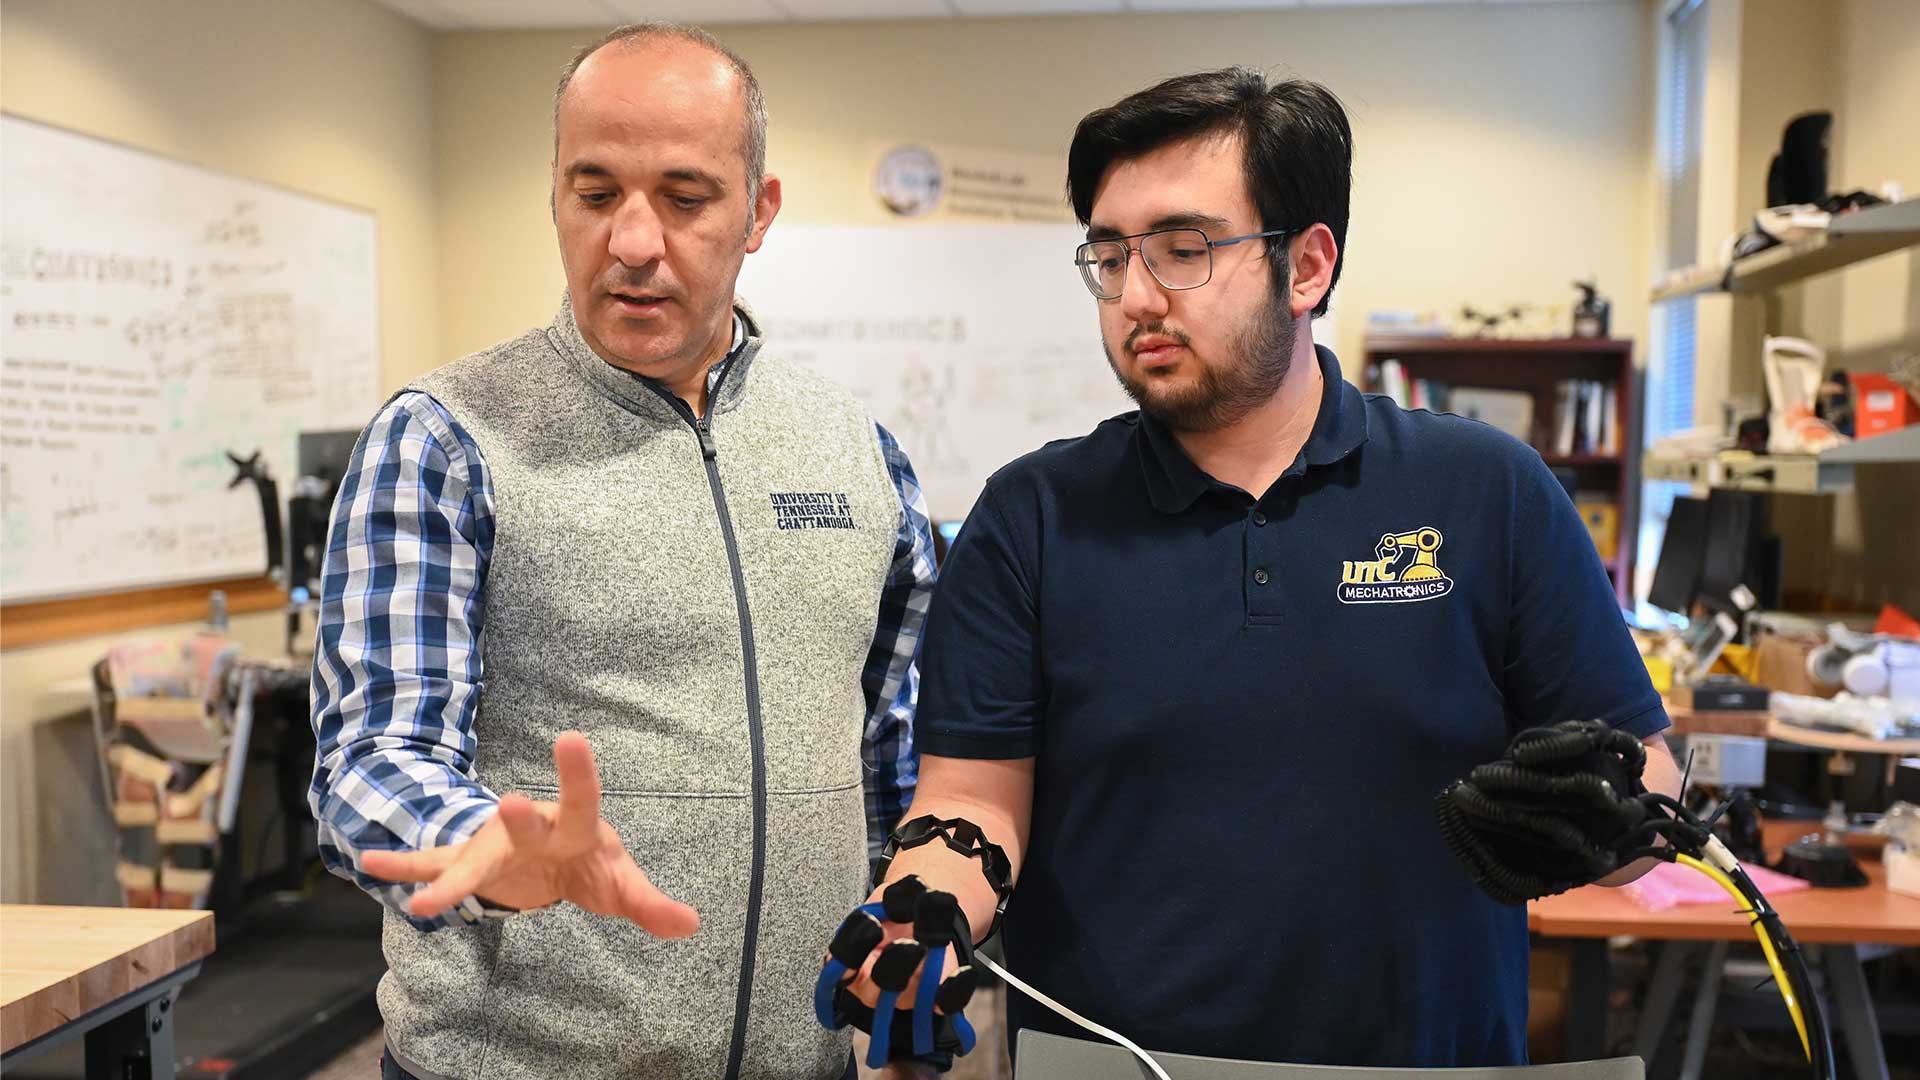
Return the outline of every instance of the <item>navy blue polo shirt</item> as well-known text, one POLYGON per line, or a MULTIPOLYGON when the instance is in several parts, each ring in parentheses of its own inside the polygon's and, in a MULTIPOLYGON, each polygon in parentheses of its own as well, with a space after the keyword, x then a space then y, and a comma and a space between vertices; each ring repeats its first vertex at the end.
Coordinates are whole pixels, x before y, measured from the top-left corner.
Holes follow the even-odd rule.
MULTIPOLYGON (((1596 717, 1643 738, 1668 726, 1592 543, 1565 491, 1532 448, 1476 421, 1403 409, 1344 383, 1332 353, 1318 350, 1325 388, 1316 423, 1295 464, 1259 499, 1205 475, 1158 422, 1133 412, 1018 459, 991 478, 950 553, 925 631, 916 737, 923 752, 956 758, 1037 758, 1030 841, 1003 928, 1010 970, 1057 1000, 1151 1049, 1256 1060, 1379 1066, 1473 1066, 1524 1063, 1528 965, 1525 911, 1487 900, 1446 850, 1432 806, 1443 785, 1498 755, 1519 728, 1596 717)), ((1085 1035, 1021 995, 1010 996, 1010 1026, 1085 1035)))

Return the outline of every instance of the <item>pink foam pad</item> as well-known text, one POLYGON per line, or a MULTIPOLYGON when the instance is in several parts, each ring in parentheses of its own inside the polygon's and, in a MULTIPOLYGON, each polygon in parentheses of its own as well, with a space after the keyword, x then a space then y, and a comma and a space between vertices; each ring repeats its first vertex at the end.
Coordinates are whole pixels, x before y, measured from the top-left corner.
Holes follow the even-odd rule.
MULTIPOLYGON (((1713 903, 1731 903, 1734 899, 1712 879, 1694 869, 1675 863, 1662 863, 1637 880, 1621 887, 1621 891, 1638 905, 1649 911, 1657 911, 1684 904, 1713 903)), ((1744 869, 1763 894, 1769 898, 1812 887, 1808 882, 1756 865, 1744 865, 1744 869)))

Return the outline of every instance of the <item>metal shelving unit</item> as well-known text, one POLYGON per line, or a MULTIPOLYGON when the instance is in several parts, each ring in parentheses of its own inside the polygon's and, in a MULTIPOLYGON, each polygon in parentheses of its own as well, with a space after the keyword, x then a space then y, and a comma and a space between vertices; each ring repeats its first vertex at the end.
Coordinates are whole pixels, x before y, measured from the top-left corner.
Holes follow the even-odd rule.
POLYGON ((1852 489, 1856 465, 1920 463, 1920 424, 1891 432, 1842 445, 1818 455, 1757 455, 1728 450, 1710 457, 1663 457, 1650 454, 1643 458, 1643 476, 1647 479, 1735 489, 1805 494, 1829 494, 1852 489))
MULTIPOLYGON (((1905 248, 1920 246, 1920 197, 1835 216, 1824 236, 1779 246, 1727 264, 1697 266, 1676 272, 1651 292, 1654 302, 1703 293, 1759 294, 1905 248)), ((1759 455, 1727 450, 1711 456, 1664 457, 1648 453, 1641 459, 1644 479, 1744 490, 1824 495, 1853 489, 1855 465, 1920 462, 1920 424, 1843 445, 1817 455, 1759 455)))
POLYGON ((1672 274, 1667 282, 1652 289, 1652 299, 1656 302, 1688 295, 1719 292, 1756 293, 1776 289, 1816 275, 1847 266, 1920 243, 1920 197, 1835 216, 1825 235, 1804 241, 1777 246, 1728 264, 1695 266, 1672 274))

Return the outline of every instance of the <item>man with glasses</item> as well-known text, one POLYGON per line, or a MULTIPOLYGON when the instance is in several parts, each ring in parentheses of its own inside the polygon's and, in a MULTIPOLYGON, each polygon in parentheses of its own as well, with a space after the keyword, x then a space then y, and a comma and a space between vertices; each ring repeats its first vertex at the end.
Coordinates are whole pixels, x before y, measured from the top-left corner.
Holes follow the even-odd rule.
MULTIPOLYGON (((1524 910, 1490 902, 1449 854, 1433 810, 1443 786, 1500 754, 1517 729, 1596 717, 1648 744, 1648 786, 1674 795, 1679 777, 1660 734, 1668 721, 1626 630, 1598 556, 1565 492, 1533 449, 1475 421, 1405 410, 1356 390, 1310 331, 1339 276, 1348 221, 1351 134, 1342 106, 1321 86, 1232 69, 1171 79, 1085 117, 1069 150, 1069 195, 1088 236, 1074 258, 1094 299, 1110 366, 1140 409, 1015 461, 989 481, 952 550, 929 622, 919 723, 923 772, 911 819, 893 834, 885 876, 956 896, 975 939, 1000 923, 1009 970, 1068 1008, 1153 1050, 1263 1061, 1422 1067, 1507 1065, 1526 1060, 1528 941, 1524 910)), ((853 999, 907 1009, 917 998, 892 966, 843 955, 853 999)), ((1008 1026, 1076 1035, 1074 1026, 1015 993, 1008 1026)), ((880 913, 876 959, 912 933, 899 902, 880 913)), ((925 1070, 913 1058, 904 1029, 891 1040, 902 1076, 925 1070)))

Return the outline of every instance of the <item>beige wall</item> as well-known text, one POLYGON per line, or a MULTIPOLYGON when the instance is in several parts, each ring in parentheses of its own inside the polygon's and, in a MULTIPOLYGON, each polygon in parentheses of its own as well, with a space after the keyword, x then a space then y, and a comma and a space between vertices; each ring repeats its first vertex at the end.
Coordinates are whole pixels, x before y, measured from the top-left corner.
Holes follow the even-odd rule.
MULTIPOLYGON (((1829 185, 1836 191, 1877 190, 1885 179, 1902 181, 1908 198, 1920 196, 1920 140, 1913 137, 1915 105, 1920 104, 1920 24, 1910 0, 1848 0, 1835 26, 1829 90, 1836 116, 1829 185)), ((1858 469, 1855 492, 1834 501, 1829 542, 1808 572, 1822 583, 1822 590, 1848 608, 1871 610, 1890 602, 1920 613, 1920 559, 1914 555, 1915 536, 1920 536, 1920 464, 1858 469)), ((1920 354, 1920 252, 1909 248, 1801 287, 1811 316, 1823 296, 1836 296, 1827 326, 1805 328, 1828 349, 1833 362, 1850 370, 1888 370, 1899 357, 1920 354)))
MULTIPOLYGON (((1835 0, 1829 20, 1808 25, 1800 0, 1707 0, 1712 26, 1704 123, 1701 258, 1712 259, 1727 234, 1746 226, 1765 203, 1766 171, 1791 117, 1822 108, 1836 114, 1828 178, 1832 191, 1877 190, 1885 179, 1901 181, 1909 196, 1920 195, 1920 142, 1911 137, 1913 103, 1920 102, 1920 27, 1907 0, 1835 0)), ((1719 423, 1719 402, 1726 393, 1764 393, 1760 348, 1767 332, 1806 337, 1828 350, 1831 365, 1851 371, 1886 371, 1898 357, 1920 351, 1920 253, 1908 250, 1753 298, 1702 297, 1695 409, 1699 423, 1719 423)), ((1876 610, 1885 602, 1920 611, 1920 563, 1910 553, 1913 536, 1920 535, 1919 465, 1860 467, 1854 492, 1830 497, 1784 496, 1774 499, 1774 522, 1783 539, 1787 590, 1849 610, 1876 610)))
MULTIPOLYGON (((7 0, 0 46, 0 106, 10 112, 262 181, 369 208, 379 221, 383 380, 391 387, 438 361, 436 254, 437 213, 432 144, 433 52, 429 33, 365 0, 313 3, 306 0, 7 0)), ((87 778, 62 756, 50 717, 62 704, 47 688, 80 676, 106 645, 99 639, 0 653, 0 900, 41 899, 34 880, 41 834, 59 836, 66 818, 92 809, 72 785, 87 778)), ((279 648, 273 616, 236 619, 236 630, 250 647, 270 654, 279 648)))
MULTIPOLYGON (((1357 147, 1348 259, 1339 291, 1339 348, 1352 370, 1369 307, 1457 308, 1517 302, 1572 304, 1571 279, 1593 272, 1615 302, 1615 333, 1644 336, 1649 233, 1652 40, 1640 7, 1632 3, 1349 8, 1262 13, 838 23, 713 28, 755 66, 771 108, 770 166, 786 183, 782 221, 825 223, 871 220, 868 175, 874 141, 926 141, 1045 154, 1062 161, 1074 124, 1084 113, 1165 75, 1235 62, 1323 81, 1351 111, 1357 147)), ((470 351, 549 319, 563 285, 547 208, 551 94, 559 69, 591 32, 454 33, 436 48, 438 159, 446 225, 441 234, 441 340, 449 354, 470 351)), ((1091 308, 1061 317, 1092 318, 1091 308)))
MULTIPOLYGON (((1328 83, 1348 104, 1356 131, 1355 193, 1337 349, 1354 359, 1367 308, 1568 302, 1570 278, 1594 272, 1615 302, 1615 332, 1644 339, 1653 233, 1653 4, 1627 3, 1350 8, 1262 13, 717 27, 759 70, 773 110, 771 165, 787 182, 786 222, 871 221, 867 182, 873 143, 914 139, 1060 156, 1080 115, 1162 74, 1246 62, 1328 83)), ((562 283, 546 208, 550 94, 558 69, 589 32, 431 34, 364 0, 124 0, 118 3, 8 0, 0 46, 0 102, 8 111, 376 210, 380 220, 384 380, 387 385, 549 318, 562 283)), ((1920 191, 1920 144, 1905 135, 1920 91, 1920 33, 1907 0, 1835 0, 1836 18, 1807 35, 1782 32, 1781 0, 1713 0, 1715 49, 1708 75, 1702 247, 1709 249, 1752 213, 1784 117, 1824 103, 1839 113, 1832 174, 1836 188, 1871 187, 1891 176, 1920 191)), ((49 687, 77 676, 104 645, 98 639, 0 654, 0 899, 31 898, 36 836, 58 826, 71 769, 44 769, 49 687)), ((1815 281, 1785 299, 1785 314, 1853 365, 1879 366, 1920 339, 1920 255, 1907 253, 1815 281)), ((1898 558, 1895 527, 1914 530, 1920 503, 1889 497, 1913 470, 1863 473, 1861 496, 1794 507, 1829 538, 1809 577, 1864 603, 1887 589, 1919 608, 1920 574, 1898 558)), ((1733 381, 1734 304, 1703 300, 1702 409, 1733 381)), ((273 618, 238 619, 238 633, 264 652, 276 643, 273 618)), ((1757 362, 1738 382, 1757 387, 1757 362)))
MULTIPOLYGON (((1358 150, 1338 349, 1354 359, 1367 308, 1568 303, 1571 278, 1595 273, 1615 303, 1615 333, 1644 336, 1650 173, 1651 36, 1636 4, 1484 5, 1243 14, 852 23, 718 28, 757 67, 773 106, 772 167, 786 179, 786 222, 871 221, 867 183, 874 141, 921 140, 1062 156, 1074 122, 1087 111, 1165 74, 1244 62, 1328 83, 1351 109, 1358 150)), ((558 69, 589 32, 433 35, 364 0, 123 0, 119 3, 9 0, 0 54, 0 104, 11 112, 374 210, 380 218, 383 375, 387 385, 549 318, 562 284, 546 208, 550 94, 558 69)), ((49 691, 80 675, 106 644, 96 639, 0 654, 0 899, 75 899, 40 886, 74 815, 84 815, 85 764, 71 753, 72 722, 49 722, 76 700, 49 691)), ((277 620, 256 615, 236 620, 236 632, 259 652, 277 647, 277 620)))

